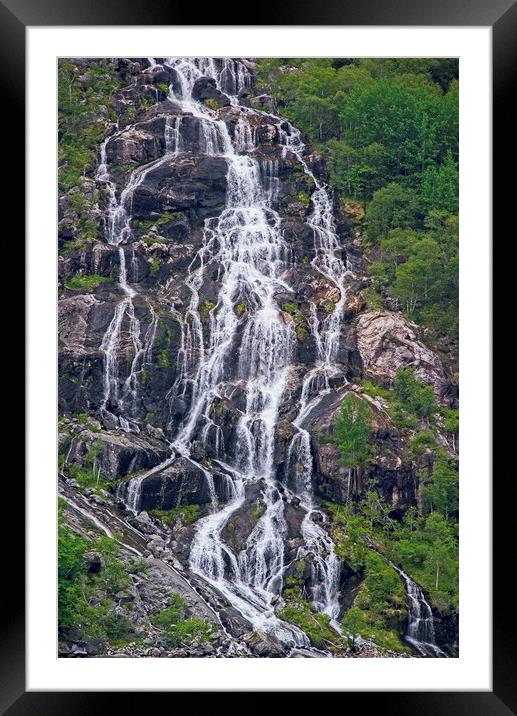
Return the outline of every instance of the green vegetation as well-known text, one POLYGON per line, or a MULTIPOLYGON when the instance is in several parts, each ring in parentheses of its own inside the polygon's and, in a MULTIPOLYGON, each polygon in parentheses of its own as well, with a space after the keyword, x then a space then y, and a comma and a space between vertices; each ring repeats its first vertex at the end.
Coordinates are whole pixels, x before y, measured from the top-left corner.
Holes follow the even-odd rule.
POLYGON ((159 351, 158 358, 158 362, 160 367, 165 368, 170 368, 170 363, 169 352, 167 349, 163 349, 159 351))
POLYGON ((455 423, 454 416, 458 412, 453 410, 449 413, 438 406, 432 386, 427 385, 418 379, 412 366, 398 372, 395 376, 392 390, 383 387, 370 380, 364 380, 360 383, 364 393, 375 398, 380 398, 387 404, 387 408, 392 421, 396 427, 401 428, 415 429, 422 424, 428 429, 435 423, 438 415, 448 415, 449 427, 454 431, 455 423))
POLYGON ((416 377, 414 369, 411 367, 400 371, 396 374, 393 385, 394 391, 396 397, 408 412, 428 421, 437 412, 438 408, 434 393, 432 386, 425 384, 416 377))
POLYGON ((247 311, 247 305, 244 303, 239 303, 234 306, 234 310, 237 316, 242 317, 247 311))
POLYGON ((206 320, 210 312, 215 308, 216 304, 207 298, 202 304, 199 309, 199 313, 201 320, 206 320))
POLYGON ((172 212, 163 212, 159 217, 146 220, 132 219, 132 224, 135 229, 142 231, 147 231, 154 226, 158 228, 164 226, 172 221, 176 215, 176 214, 172 212))
POLYGON ((296 577, 291 577, 286 580, 287 587, 283 593, 287 603, 278 615, 280 619, 296 625, 302 629, 316 648, 336 650, 343 646, 342 639, 330 626, 330 617, 326 614, 314 612, 311 603, 304 599, 296 577))
POLYGON ((261 504, 257 503, 256 503, 251 507, 250 511, 250 515, 253 520, 258 521, 264 512, 264 508, 261 504))
POLYGON ((112 93, 122 85, 114 68, 105 60, 91 60, 86 81, 82 81, 79 70, 71 63, 63 59, 58 62, 58 102, 59 110, 58 123, 59 145, 59 191, 65 192, 74 186, 79 185, 81 177, 91 173, 95 165, 97 147, 105 134, 105 124, 99 112, 99 106, 108 106, 112 93))
POLYGON ((292 317, 294 323, 296 336, 299 341, 303 341, 308 335, 305 318, 302 311, 301 311, 296 303, 284 303, 281 307, 283 311, 292 317))
POLYGON ((84 275, 76 274, 69 280, 65 284, 67 288, 75 291, 90 292, 102 283, 111 281, 110 278, 105 277, 94 274, 90 274, 84 275))
POLYGON ((327 299, 322 302, 323 306, 328 313, 332 313, 335 309, 336 305, 335 301, 331 299, 327 299))
POLYGON ((456 59, 408 58, 401 59, 303 58, 257 58, 257 93, 266 92, 276 96, 280 112, 308 135, 310 141, 327 160, 331 183, 345 200, 362 203, 367 212, 364 220, 358 215, 356 221, 361 223, 368 242, 374 284, 365 297, 370 307, 379 308, 387 296, 395 299, 411 318, 424 325, 429 341, 453 340, 453 350, 457 352, 458 330, 458 64, 456 59))
POLYGON ((103 453, 106 445, 100 441, 96 441, 91 446, 85 456, 82 464, 74 463, 67 463, 66 469, 70 477, 77 481, 81 490, 91 487, 97 488, 101 487, 105 487, 109 484, 105 477, 101 474, 97 460, 103 453))
POLYGON ((180 519, 186 524, 193 524, 200 516, 200 505, 196 504, 188 504, 166 510, 161 510, 155 509, 149 510, 150 514, 155 516, 167 525, 171 525, 176 521, 180 519))
POLYGON ((355 651, 357 638, 366 632, 368 628, 368 623, 362 609, 353 605, 347 611, 342 621, 342 627, 347 636, 348 643, 351 649, 355 651))
POLYGON ((71 629, 80 633, 82 639, 100 639, 116 646, 126 643, 135 636, 129 620, 116 612, 115 594, 131 585, 131 579, 124 565, 118 557, 118 546, 117 541, 104 536, 93 540, 86 539, 71 530, 64 522, 63 513, 64 505, 60 502, 59 513, 58 550, 58 621, 60 635, 71 629), (88 564, 85 558, 85 553, 92 550, 99 553, 102 566, 99 572, 93 573, 88 572, 88 564))
POLYGON ((333 442, 340 448, 342 464, 350 468, 364 468, 372 456, 372 449, 369 441, 372 431, 370 424, 372 413, 366 401, 354 395, 349 393, 343 401, 337 417, 332 436, 319 436, 325 442, 333 442))
POLYGON ((170 646, 187 645, 191 644, 195 640, 204 642, 208 642, 215 634, 214 626, 202 619, 194 618, 185 618, 185 602, 179 593, 172 593, 169 606, 151 618, 152 624, 159 629, 163 630, 165 639, 170 646))
POLYGON ((213 110, 215 110, 219 109, 220 105, 216 99, 212 98, 208 98, 203 101, 203 102, 205 106, 213 110))
MULTIPOLYGON (((327 503, 333 522, 333 533, 337 554, 355 570, 366 570, 366 576, 354 603, 364 611, 365 618, 375 630, 389 631, 397 610, 404 609, 400 597, 401 593, 391 582, 393 570, 371 550, 370 545, 374 545, 378 551, 405 570, 424 590, 432 605, 444 615, 458 610, 458 536, 457 513, 452 508, 457 505, 457 473, 452 464, 445 466, 443 460, 438 460, 430 482, 431 489, 421 514, 414 508, 408 509, 402 521, 390 518, 390 506, 384 502, 375 490, 370 490, 362 501, 356 505, 343 506, 327 503)), ((377 634, 375 641, 391 649, 381 635, 377 634)))
POLYGON ((162 264, 160 257, 156 256, 152 256, 149 260, 150 269, 150 273, 153 277, 154 276, 158 273, 160 268, 162 264))

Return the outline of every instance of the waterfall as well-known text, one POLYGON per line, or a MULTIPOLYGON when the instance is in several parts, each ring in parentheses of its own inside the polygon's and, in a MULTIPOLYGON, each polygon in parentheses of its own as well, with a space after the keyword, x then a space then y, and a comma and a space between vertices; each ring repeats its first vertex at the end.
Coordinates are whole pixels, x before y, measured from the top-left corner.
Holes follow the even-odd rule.
MULTIPOLYGON (((257 629, 272 634, 290 647, 309 647, 309 640, 299 628, 279 620, 274 607, 283 587, 287 530, 284 505, 296 496, 289 488, 277 485, 274 459, 275 429, 292 362, 296 338, 293 323, 288 321, 274 300, 275 293, 293 291, 284 278, 289 265, 289 251, 283 239, 280 217, 274 208, 279 189, 278 162, 269 159, 260 163, 251 155, 256 141, 243 107, 232 138, 225 123, 214 112, 193 98, 192 91, 198 77, 212 77, 221 91, 228 93, 232 105, 239 108, 238 95, 250 86, 251 78, 245 64, 232 59, 167 58, 163 64, 174 72, 168 96, 199 121, 199 149, 204 154, 223 158, 227 165, 227 196, 222 214, 205 220, 203 243, 189 267, 185 281, 191 295, 185 314, 177 317, 182 329, 176 380, 167 397, 171 404, 181 397, 189 406, 171 444, 171 458, 126 483, 119 493, 131 510, 138 511, 145 478, 182 456, 202 470, 212 497, 211 512, 196 523, 189 559, 190 570, 211 584, 257 629), (257 484, 265 507, 241 549, 233 550, 224 540, 223 531, 232 515, 244 504, 248 484, 257 484), (235 384, 243 386, 243 403, 237 425, 235 445, 225 450, 221 430, 212 419, 211 406, 235 384), (218 504, 212 472, 192 458, 191 445, 194 440, 206 440, 213 435, 214 463, 226 476, 226 504, 218 504), (203 320, 200 311, 200 291, 208 269, 217 269, 218 293, 203 320), (246 317, 237 314, 234 306, 243 301, 247 307, 246 317)), ((319 523, 326 518, 313 504, 311 479, 313 471, 309 432, 303 428, 304 419, 330 389, 329 377, 342 374, 338 362, 339 334, 345 297, 343 283, 345 271, 333 225, 331 193, 318 181, 303 158, 304 148, 296 129, 280 129, 283 151, 292 151, 315 186, 308 223, 314 232, 314 268, 325 277, 335 294, 334 307, 320 320, 316 306, 311 305, 311 329, 317 348, 317 359, 303 383, 288 461, 298 464, 295 489, 306 513, 300 529, 304 542, 299 554, 312 557, 312 599, 317 610, 328 614, 337 628, 340 567, 331 538, 319 523)), ((149 169, 145 168, 133 174, 118 203, 114 197, 110 210, 111 224, 127 241, 130 230, 130 197, 149 169)), ((115 366, 110 363, 119 330, 116 310, 104 349, 107 364, 105 393, 116 398, 115 366)), ((181 152, 181 118, 168 119, 165 130, 166 156, 181 152)), ((281 128, 285 120, 273 118, 281 128)), ((128 283, 120 278, 122 288, 128 283)))
POLYGON ((403 570, 390 563, 400 575, 405 583, 407 600, 408 614, 408 625, 404 639, 420 653, 424 656, 439 657, 443 657, 447 655, 436 645, 433 614, 430 606, 426 600, 422 590, 403 570))
MULTIPOLYGON (((112 319, 103 337, 99 350, 104 357, 103 399, 100 411, 101 417, 109 419, 126 432, 132 431, 139 432, 138 423, 132 418, 136 410, 138 380, 143 367, 151 362, 151 352, 155 337, 158 318, 148 302, 150 321, 147 329, 143 335, 140 321, 137 317, 133 300, 136 295, 134 288, 128 282, 125 247, 132 237, 131 224, 131 210, 134 191, 142 183, 149 171, 164 159, 152 162, 144 167, 139 167, 132 171, 128 183, 117 200, 117 188, 109 173, 107 157, 107 144, 117 135, 111 135, 101 144, 100 159, 96 175, 96 181, 107 187, 108 193, 108 204, 107 219, 105 223, 105 238, 107 243, 118 248, 119 264, 118 282, 124 296, 116 305, 112 319), (119 364, 118 353, 123 335, 124 322, 126 323, 133 354, 129 373, 120 390, 119 381, 119 364)), ((133 274, 136 274, 136 261, 133 250, 131 254, 133 274)))
POLYGON ((340 256, 340 246, 335 230, 332 207, 332 195, 329 188, 319 182, 303 158, 304 147, 298 131, 287 122, 287 130, 280 127, 280 135, 284 150, 294 152, 306 173, 316 186, 311 196, 312 211, 307 222, 314 232, 314 257, 310 264, 334 286, 336 299, 331 306, 327 316, 320 322, 315 304, 310 303, 310 328, 317 349, 315 364, 305 377, 302 386, 298 414, 293 423, 297 430, 289 447, 287 465, 287 474, 294 476, 295 488, 301 498, 301 504, 307 511, 301 526, 301 532, 304 542, 299 556, 311 556, 311 582, 313 601, 316 610, 328 614, 335 629, 340 630, 338 619, 340 611, 339 596, 340 566, 331 537, 315 520, 324 521, 326 516, 314 507, 312 487, 313 460, 309 432, 303 428, 303 423, 310 413, 330 390, 329 378, 338 375, 346 382, 338 363, 339 340, 345 299, 344 279, 348 269, 340 256))

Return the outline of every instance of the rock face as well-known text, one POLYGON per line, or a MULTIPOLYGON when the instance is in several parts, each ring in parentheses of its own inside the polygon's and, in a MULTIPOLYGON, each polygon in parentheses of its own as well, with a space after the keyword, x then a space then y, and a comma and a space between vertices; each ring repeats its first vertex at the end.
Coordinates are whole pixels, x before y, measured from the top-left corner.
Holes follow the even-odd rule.
POLYGON ((432 386, 439 397, 443 396, 447 383, 443 368, 438 357, 417 338, 417 327, 401 315, 384 311, 368 311, 358 317, 356 323, 357 348, 362 360, 365 376, 385 385, 390 385, 397 371, 414 365, 417 377, 432 386))
POLYGON ((225 489, 225 480, 223 475, 218 473, 213 476, 213 486, 203 470, 187 459, 179 457, 171 465, 150 475, 143 483, 140 509, 156 508, 166 510, 174 508, 187 504, 209 504, 213 498, 214 494, 224 501, 227 496, 225 489))
POLYGON ((151 437, 104 430, 93 432, 89 430, 83 430, 68 440, 63 447, 67 452, 67 459, 72 462, 85 465, 93 445, 95 447, 96 465, 101 471, 104 478, 110 480, 116 480, 129 474, 154 467, 165 460, 169 454, 167 447, 161 442, 151 437))
MULTIPOLYGON (((111 94, 104 118, 105 142, 80 184, 59 197, 59 371, 60 451, 65 477, 70 464, 94 470, 108 486, 100 501, 117 505, 115 494, 134 511, 119 518, 149 542, 137 548, 149 557, 150 578, 137 580, 120 600, 135 622, 145 621, 143 603, 164 607, 166 590, 177 589, 189 598, 189 614, 214 621, 213 612, 194 594, 205 593, 225 626, 239 642, 235 655, 286 656, 286 645, 273 634, 256 634, 250 621, 232 606, 219 580, 246 568, 246 580, 265 583, 277 601, 266 604, 267 617, 280 608, 283 577, 267 578, 268 562, 283 559, 285 575, 298 579, 306 596, 331 555, 320 499, 343 503, 360 499, 373 482, 395 512, 419 504, 421 481, 433 466, 429 456, 407 459, 407 436, 392 427, 381 404, 375 404, 374 460, 366 471, 351 471, 341 464, 339 447, 320 438, 331 434, 343 400, 350 390, 367 399, 352 381, 364 377, 389 387, 397 371, 409 366, 443 398, 449 384, 439 358, 419 339, 417 326, 396 312, 367 310, 360 291, 367 283, 360 245, 350 235, 347 220, 338 218, 336 199, 325 189, 326 167, 290 124, 276 115, 275 99, 267 95, 251 96, 250 63, 198 62, 202 70, 217 76, 181 75, 181 63, 174 67, 141 59, 118 61, 117 70, 124 83, 111 94), (201 579, 188 560, 196 529, 181 522, 157 531, 152 510, 168 511, 194 504, 213 517, 231 502, 228 518, 206 533, 216 549, 224 542, 217 579, 201 579), (197 587, 185 585, 164 558, 170 553, 197 587), (285 369, 285 385, 262 388, 285 369), (141 476, 137 503, 129 504, 130 489, 141 476), (237 264, 244 268, 232 284, 223 282, 237 264), (316 501, 307 521, 307 489, 316 501), (245 489, 234 477, 240 471, 250 480, 245 489), (301 404, 315 401, 299 421, 301 404), (186 79, 191 93, 189 102, 182 101, 186 79), (245 355, 248 345, 257 346, 257 356, 245 355), (275 284, 263 305, 268 290, 264 276, 275 284), (319 263, 324 253, 332 267, 319 263), (235 151, 231 161, 227 141, 235 151)), ((341 605, 349 606, 361 578, 354 573, 343 587, 341 605)), ((101 571, 102 563, 91 553, 87 569, 101 571)), ((207 564, 213 555, 207 550, 200 563, 207 564)), ((291 642, 301 635, 288 629, 291 642)))

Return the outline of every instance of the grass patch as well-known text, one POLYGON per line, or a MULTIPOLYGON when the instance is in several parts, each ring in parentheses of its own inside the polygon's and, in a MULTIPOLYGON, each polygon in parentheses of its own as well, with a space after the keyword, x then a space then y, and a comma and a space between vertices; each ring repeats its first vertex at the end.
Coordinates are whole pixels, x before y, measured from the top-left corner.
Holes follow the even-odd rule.
POLYGON ((186 524, 193 524, 200 516, 200 505, 196 504, 189 504, 166 510, 161 510, 155 509, 149 510, 149 514, 153 515, 169 526, 173 524, 176 520, 181 519, 186 524))
POLYGON ((97 288, 101 283, 110 282, 112 279, 94 274, 82 275, 78 274, 74 276, 65 284, 68 289, 76 291, 90 292, 97 288))

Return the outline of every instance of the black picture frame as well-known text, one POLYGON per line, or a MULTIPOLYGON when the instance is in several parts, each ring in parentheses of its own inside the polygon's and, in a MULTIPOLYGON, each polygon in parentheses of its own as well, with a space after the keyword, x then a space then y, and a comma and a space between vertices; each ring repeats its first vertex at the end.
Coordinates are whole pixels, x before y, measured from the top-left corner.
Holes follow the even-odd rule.
MULTIPOLYGON (((509 165, 510 137, 514 134, 510 109, 514 97, 512 83, 517 57, 517 2, 513 0, 426 0, 320 0, 310 3, 305 0, 284 0, 273 8, 267 4, 262 7, 255 4, 248 19, 232 11, 231 5, 225 5, 226 15, 222 16, 220 5, 205 5, 202 11, 203 26, 247 25, 491 26, 493 33, 493 59, 494 137, 500 138, 500 148, 494 151, 494 168, 503 167, 502 145, 505 140, 505 165, 509 165)), ((25 49, 25 28, 29 26, 132 25, 195 25, 200 13, 193 5, 170 0, 149 0, 137 3, 132 0, 89 0, 73 3, 68 0, 0 0, 0 74, 3 80, 4 166, 17 167, 23 173, 23 143, 20 136, 24 125, 25 49), (10 141, 15 126, 17 139, 10 141)), ((493 692, 354 692, 346 694, 346 709, 354 708, 350 700, 361 699, 361 709, 378 707, 384 713, 433 715, 474 714, 501 716, 517 712, 517 693, 515 675, 515 645, 507 616, 509 607, 504 572, 508 556, 504 526, 511 524, 512 501, 507 499, 499 481, 494 497, 493 579, 493 692)), ((3 593, 8 599, 2 613, 0 704, 1 713, 17 716, 24 714, 84 714, 101 713, 112 706, 121 711, 121 694, 90 692, 25 692, 25 618, 21 534, 16 534, 16 544, 4 547, 8 565, 2 569, 9 582, 3 593)), ((22 175, 15 182, 10 171, 6 208, 17 217, 18 228, 25 213, 22 175)), ((499 177, 493 195, 493 215, 499 223, 512 202, 509 193, 514 184, 499 177)), ((18 473, 9 486, 9 503, 20 509, 24 501, 23 481, 18 473)), ((133 709, 136 694, 130 694, 133 709)), ((16 262, 20 261, 18 244, 16 262)))

